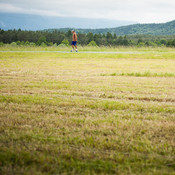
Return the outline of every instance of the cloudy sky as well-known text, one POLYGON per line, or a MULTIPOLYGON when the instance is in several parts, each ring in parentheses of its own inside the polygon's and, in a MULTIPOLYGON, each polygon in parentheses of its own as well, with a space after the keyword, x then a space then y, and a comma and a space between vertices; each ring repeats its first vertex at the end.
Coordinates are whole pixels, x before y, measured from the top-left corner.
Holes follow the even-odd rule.
POLYGON ((135 21, 141 23, 157 23, 170 21, 175 19, 175 0, 0 0, 0 12, 17 13, 34 14, 46 16, 57 16, 70 17, 93 18, 97 18, 117 20, 135 21))

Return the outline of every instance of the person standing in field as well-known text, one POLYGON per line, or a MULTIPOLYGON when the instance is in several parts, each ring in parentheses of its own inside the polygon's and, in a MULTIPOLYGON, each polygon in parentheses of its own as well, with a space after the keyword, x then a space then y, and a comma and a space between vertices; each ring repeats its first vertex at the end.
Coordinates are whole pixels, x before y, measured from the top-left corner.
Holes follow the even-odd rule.
POLYGON ((72 48, 71 52, 75 51, 74 50, 74 48, 76 48, 76 52, 78 52, 77 45, 77 35, 75 31, 73 29, 72 31, 72 35, 73 33, 72 38, 72 48))

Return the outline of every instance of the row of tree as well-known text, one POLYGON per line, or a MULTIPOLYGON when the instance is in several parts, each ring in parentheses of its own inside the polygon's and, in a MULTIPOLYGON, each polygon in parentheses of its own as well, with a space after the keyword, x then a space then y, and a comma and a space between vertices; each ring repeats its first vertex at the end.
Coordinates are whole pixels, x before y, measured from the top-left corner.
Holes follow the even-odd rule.
MULTIPOLYGON (((107 34, 95 34, 88 32, 90 33, 84 34, 86 33, 78 33, 78 44, 82 45, 82 46, 86 45, 97 46, 160 46, 175 47, 175 39, 167 39, 164 37, 159 37, 152 39, 150 38, 152 37, 142 36, 117 36, 116 34, 112 34, 108 32, 107 34)), ((72 34, 70 30, 66 32, 59 31, 57 30, 53 30, 52 32, 46 31, 23 31, 19 29, 20 30, 11 30, 5 31, 0 29, 0 41, 2 46, 2 43, 14 43, 14 42, 18 45, 29 45, 27 44, 36 45, 46 45, 51 46, 55 44, 56 45, 69 45, 71 42, 72 38, 72 34)))

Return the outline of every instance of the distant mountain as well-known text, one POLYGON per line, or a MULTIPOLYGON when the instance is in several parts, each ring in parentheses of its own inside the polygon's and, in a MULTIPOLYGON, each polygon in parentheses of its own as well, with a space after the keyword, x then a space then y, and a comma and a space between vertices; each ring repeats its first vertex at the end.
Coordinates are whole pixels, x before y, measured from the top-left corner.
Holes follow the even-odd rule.
MULTIPOLYGON (((175 35, 175 20, 170 22, 165 23, 153 24, 136 24, 125 26, 113 28, 97 29, 76 29, 77 32, 85 33, 92 32, 93 34, 98 33, 106 34, 108 32, 119 35, 137 35, 137 34, 141 35, 145 34, 146 35, 175 35)), ((71 29, 69 28, 65 28, 63 29, 57 29, 61 31, 67 31, 71 29)), ((56 30, 54 29, 49 29, 49 31, 56 30)))
POLYGON ((0 14, 0 28, 5 30, 12 29, 33 30, 44 30, 51 31, 55 30, 66 31, 73 29, 72 28, 76 29, 77 32, 86 33, 91 32, 95 34, 96 33, 100 33, 105 34, 108 32, 119 35, 135 35, 139 34, 154 35, 175 35, 175 20, 170 22, 164 23, 154 24, 156 23, 150 24, 133 24, 136 22, 128 21, 123 21, 109 20, 99 19, 77 18, 58 17, 44 16, 35 15, 23 14, 1 13, 0 14))
POLYGON ((130 21, 108 20, 102 19, 96 19, 82 18, 78 18, 58 17, 45 16, 33 15, 25 14, 5 13, 0 13, 0 28, 4 30, 13 29, 19 29, 19 28, 23 30, 40 30, 52 28, 89 28, 93 29, 102 28, 109 28, 123 26, 131 24, 133 24, 136 22, 130 21))

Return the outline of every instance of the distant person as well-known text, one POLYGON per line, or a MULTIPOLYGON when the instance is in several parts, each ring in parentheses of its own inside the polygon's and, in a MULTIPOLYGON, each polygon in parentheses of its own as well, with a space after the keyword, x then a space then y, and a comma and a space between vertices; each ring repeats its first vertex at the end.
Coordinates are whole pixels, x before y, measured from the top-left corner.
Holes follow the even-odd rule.
POLYGON ((72 31, 72 35, 73 33, 72 40, 72 48, 71 52, 75 51, 74 50, 74 48, 76 48, 76 52, 78 52, 77 45, 77 35, 75 31, 73 29, 72 31))

